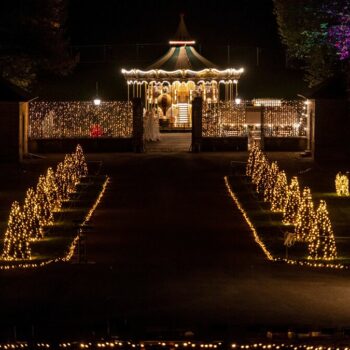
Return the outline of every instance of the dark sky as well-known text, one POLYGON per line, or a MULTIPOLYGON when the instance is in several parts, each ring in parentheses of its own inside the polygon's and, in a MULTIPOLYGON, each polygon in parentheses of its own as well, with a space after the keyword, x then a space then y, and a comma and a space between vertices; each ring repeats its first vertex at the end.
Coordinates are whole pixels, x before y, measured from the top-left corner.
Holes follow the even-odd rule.
POLYGON ((223 45, 228 43, 240 46, 260 46, 265 47, 278 46, 279 44, 275 20, 272 9, 272 0, 209 0, 204 1, 194 0, 105 0, 90 1, 86 0, 71 0, 69 15, 69 30, 71 38, 73 44, 103 44, 166 43, 176 30, 179 18, 179 13, 184 13, 189 32, 197 41, 204 45, 223 45))

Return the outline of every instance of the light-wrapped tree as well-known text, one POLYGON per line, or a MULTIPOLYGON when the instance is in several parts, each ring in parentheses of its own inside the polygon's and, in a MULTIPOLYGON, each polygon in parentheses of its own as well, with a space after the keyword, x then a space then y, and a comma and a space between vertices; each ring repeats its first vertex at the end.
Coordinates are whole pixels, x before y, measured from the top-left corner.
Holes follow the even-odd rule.
POLYGON ((283 223, 287 225, 291 225, 296 223, 296 219, 301 198, 298 179, 295 175, 291 180, 291 182, 288 188, 287 195, 286 204, 283 219, 283 223))
POLYGON ((251 149, 249 153, 249 157, 248 158, 246 168, 246 175, 250 177, 252 176, 254 169, 254 165, 256 160, 258 156, 258 153, 261 152, 259 147, 255 144, 254 144, 251 149))
POLYGON ((271 210, 274 212, 285 212, 287 199, 288 188, 287 179, 286 175, 284 171, 279 171, 277 177, 273 191, 272 199, 271 204, 271 210))
POLYGON ((46 179, 46 192, 51 212, 58 210, 61 206, 61 198, 57 182, 55 173, 51 167, 49 167, 47 171, 45 181, 46 179))
POLYGON ((335 182, 336 192, 338 196, 349 196, 349 180, 348 176, 340 172, 336 175, 335 182))
POLYGON ((29 244, 29 235, 26 226, 23 221, 23 214, 19 204, 16 200, 12 205, 9 217, 7 229, 5 233, 4 241, 3 254, 3 259, 7 260, 30 259, 31 257, 31 252, 29 244))
POLYGON ((272 162, 267 175, 268 176, 267 183, 267 184, 264 191, 264 200, 265 202, 269 202, 271 203, 273 196, 273 192, 275 184, 277 180, 277 177, 279 172, 279 168, 277 162, 272 162))
POLYGON ((23 220, 25 224, 30 240, 34 240, 41 239, 44 234, 43 229, 40 224, 40 216, 39 218, 40 213, 38 199, 35 191, 31 188, 29 188, 26 193, 26 195, 23 207, 23 220))
POLYGON ((268 176, 271 166, 270 162, 268 160, 265 155, 264 159, 263 163, 262 163, 259 171, 259 175, 256 184, 256 191, 259 193, 264 193, 265 190, 268 185, 269 181, 269 177, 268 176))
POLYGON ((74 156, 70 154, 67 154, 64 159, 64 171, 67 183, 67 189, 68 193, 71 193, 75 191, 76 187, 76 186, 79 181, 76 164, 75 163, 74 156))
POLYGON ((256 157, 254 163, 252 174, 252 182, 253 184, 257 184, 260 180, 261 173, 262 171, 262 166, 263 168, 265 161, 266 163, 266 158, 264 154, 262 152, 258 152, 256 157))
POLYGON ((309 255, 309 259, 333 260, 337 257, 337 253, 334 234, 328 212, 326 202, 323 200, 321 200, 318 208, 315 215, 315 218, 310 237, 308 245, 309 255))
POLYGON ((50 203, 47 195, 47 191, 46 187, 47 185, 45 176, 41 175, 40 175, 38 183, 36 188, 37 206, 38 216, 40 224, 40 226, 43 226, 52 224, 53 220, 53 216, 52 212, 50 208, 50 203))
POLYGON ((260 153, 256 161, 252 177, 252 182, 255 186, 255 189, 258 193, 262 186, 263 176, 267 170, 269 165, 268 161, 265 155, 266 154, 260 153))
POLYGON ((64 163, 60 162, 57 166, 56 170, 55 175, 57 186, 58 194, 61 199, 61 202, 68 199, 69 197, 68 188, 68 184, 67 175, 65 171, 64 163))
POLYGON ((309 187, 305 187, 303 191, 295 222, 295 235, 297 241, 306 242, 310 239, 311 232, 313 227, 315 218, 314 207, 311 192, 309 187))
POLYGON ((78 144, 76 148, 75 157, 74 156, 77 169, 77 174, 79 178, 84 177, 88 175, 88 169, 84 154, 81 146, 78 144))

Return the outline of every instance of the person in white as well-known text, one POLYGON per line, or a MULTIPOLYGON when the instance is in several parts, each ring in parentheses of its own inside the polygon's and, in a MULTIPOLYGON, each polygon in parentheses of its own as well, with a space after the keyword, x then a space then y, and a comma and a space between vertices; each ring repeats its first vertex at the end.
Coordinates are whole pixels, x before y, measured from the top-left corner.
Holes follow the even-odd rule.
POLYGON ((158 141, 160 140, 159 121, 159 117, 157 112, 154 108, 150 111, 144 111, 144 140, 147 141, 158 141))
POLYGON ((160 140, 160 136, 159 119, 159 114, 157 109, 153 108, 152 110, 153 128, 153 139, 154 141, 158 141, 160 140))

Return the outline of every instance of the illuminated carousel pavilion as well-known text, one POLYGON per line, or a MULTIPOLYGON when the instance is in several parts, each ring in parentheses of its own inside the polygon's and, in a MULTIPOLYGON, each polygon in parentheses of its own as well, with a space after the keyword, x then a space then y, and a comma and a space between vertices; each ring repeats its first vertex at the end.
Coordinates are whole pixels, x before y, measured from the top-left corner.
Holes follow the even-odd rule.
POLYGON ((185 24, 183 15, 181 15, 179 27, 173 39, 169 41, 170 47, 166 54, 144 70, 139 69, 121 70, 127 82, 128 94, 128 100, 132 97, 140 97, 144 99, 146 110, 156 110, 160 116, 161 125, 172 128, 191 128, 191 104, 194 97, 199 96, 203 98, 204 103, 213 104, 217 103, 221 100, 234 100, 238 95, 237 85, 240 77, 243 72, 243 68, 238 69, 230 68, 222 70, 198 53, 194 47, 195 41, 190 37, 185 24))

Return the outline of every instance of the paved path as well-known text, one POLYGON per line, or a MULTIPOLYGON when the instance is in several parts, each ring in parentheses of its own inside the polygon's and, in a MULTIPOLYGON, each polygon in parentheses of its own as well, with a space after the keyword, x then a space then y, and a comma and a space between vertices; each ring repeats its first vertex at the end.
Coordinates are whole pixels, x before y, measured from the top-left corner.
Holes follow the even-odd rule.
POLYGON ((161 137, 160 141, 152 142, 154 141, 146 142, 145 147, 147 153, 160 152, 189 152, 191 145, 191 139, 192 135, 191 132, 184 133, 176 132, 168 133, 161 133, 161 137))
POLYGON ((234 156, 239 160, 240 155, 225 154, 193 155, 187 153, 165 154, 154 154, 144 155, 111 154, 94 156, 104 160, 105 170, 112 178, 112 182, 93 218, 94 232, 88 237, 88 252, 91 263, 85 266, 74 265, 54 266, 34 272, 1 273, 0 306, 3 315, 0 325, 4 329, 12 324, 21 324, 24 330, 32 322, 40 329, 69 331, 73 329, 104 331, 108 323, 112 333, 173 334, 191 330, 196 334, 223 336, 237 332, 296 327, 318 329, 324 327, 350 326, 350 272, 312 270, 268 263, 254 242, 246 225, 225 190, 223 176, 228 173, 229 162, 234 156))

